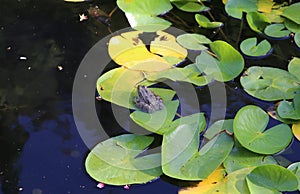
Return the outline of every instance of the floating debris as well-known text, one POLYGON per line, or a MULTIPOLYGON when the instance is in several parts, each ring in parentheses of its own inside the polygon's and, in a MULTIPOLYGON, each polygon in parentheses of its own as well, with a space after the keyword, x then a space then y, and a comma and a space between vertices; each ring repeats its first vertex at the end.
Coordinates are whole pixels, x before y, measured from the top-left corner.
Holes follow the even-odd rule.
POLYGON ((80 17, 79 21, 81 22, 88 19, 88 16, 84 14, 79 14, 79 19, 80 17))
POLYGON ((100 182, 100 183, 97 184, 97 187, 101 189, 105 187, 105 184, 100 182))
POLYGON ((58 64, 57 68, 59 71, 63 70, 63 66, 59 65, 58 64))
POLYGON ((27 60, 27 57, 23 56, 20 56, 19 59, 22 60, 27 60))
POLYGON ((130 189, 129 185, 125 185, 123 188, 127 190, 130 189))

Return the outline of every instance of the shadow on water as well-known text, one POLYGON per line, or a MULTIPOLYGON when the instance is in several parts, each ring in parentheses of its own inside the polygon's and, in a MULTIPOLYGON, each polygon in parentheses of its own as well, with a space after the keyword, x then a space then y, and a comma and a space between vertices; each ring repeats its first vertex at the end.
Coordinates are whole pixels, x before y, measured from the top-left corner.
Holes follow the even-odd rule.
MULTIPOLYGON (((98 40, 109 34, 107 25, 95 18, 80 22, 78 15, 83 13, 88 14, 88 7, 97 5, 107 13, 115 8, 115 1, 107 0, 78 4, 66 3, 62 0, 47 0, 43 1, 33 0, 2 0, 0 8, 0 128, 0 178, 1 194, 28 193, 36 194, 49 193, 99 193, 96 183, 85 173, 84 162, 88 150, 78 134, 73 120, 71 102, 72 85, 76 70, 85 54, 98 40)), ((106 186, 101 192, 106 194, 129 193, 177 193, 177 185, 195 184, 162 177, 164 181, 160 180, 144 185, 134 185, 128 192, 121 187, 106 186)), ((227 114, 227 118, 233 118, 235 113, 243 106, 247 104, 255 104, 265 108, 272 104, 254 99, 242 92, 241 87, 236 80, 227 84, 227 114)), ((258 61, 252 60, 247 60, 246 65, 275 66, 286 69, 286 62, 290 56, 295 56, 296 51, 292 49, 287 51, 283 48, 291 47, 290 41, 284 41, 280 45, 276 46, 274 54, 266 59, 258 61)), ((97 103, 98 114, 103 115, 102 121, 112 137, 125 132, 116 122, 111 122, 110 104, 102 101, 97 103)), ((112 17, 110 28, 113 31, 127 27, 128 23, 122 12, 117 10, 112 17)), ((197 90, 202 111, 210 118, 210 100, 207 96, 207 88, 198 88, 197 90)), ((295 154, 300 145, 296 143, 281 155, 292 161, 296 161, 300 158, 295 154)), ((235 34, 234 28, 240 25, 238 21, 227 21, 229 27, 223 30, 228 34, 235 34)), ((220 12, 220 18, 225 20, 224 13, 220 12)), ((254 34, 246 32, 243 36, 249 36, 254 34)), ((218 35, 212 38, 223 38, 218 35)))

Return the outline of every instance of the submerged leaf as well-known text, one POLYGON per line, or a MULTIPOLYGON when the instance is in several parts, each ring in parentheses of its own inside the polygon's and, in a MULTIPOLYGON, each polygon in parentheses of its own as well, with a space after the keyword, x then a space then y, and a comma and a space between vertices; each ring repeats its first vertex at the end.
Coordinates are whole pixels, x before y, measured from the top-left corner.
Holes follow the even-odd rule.
POLYGON ((257 42, 257 38, 255 37, 251 38, 249 38, 244 40, 240 45, 240 48, 242 52, 246 55, 255 57, 262 56, 263 56, 269 53, 271 49, 271 44, 266 40, 261 41, 258 45, 257 42))
POLYGON ((88 155, 86 159, 85 166, 88 174, 94 179, 98 181, 106 184, 117 185, 123 185, 141 183, 145 183, 154 179, 162 174, 160 163, 161 158, 161 154, 153 154, 140 157, 136 157, 153 141, 153 137, 142 136, 131 134, 127 134, 125 135, 118 136, 109 139, 96 145, 88 155))
POLYGON ((239 110, 237 114, 234 119, 233 127, 235 136, 242 146, 253 152, 263 154, 273 154, 278 152, 287 147, 290 143, 292 139, 292 134, 291 130, 289 126, 285 124, 280 124, 270 128, 265 131, 267 125, 269 120, 268 114, 258 107, 252 105, 248 105, 239 110))

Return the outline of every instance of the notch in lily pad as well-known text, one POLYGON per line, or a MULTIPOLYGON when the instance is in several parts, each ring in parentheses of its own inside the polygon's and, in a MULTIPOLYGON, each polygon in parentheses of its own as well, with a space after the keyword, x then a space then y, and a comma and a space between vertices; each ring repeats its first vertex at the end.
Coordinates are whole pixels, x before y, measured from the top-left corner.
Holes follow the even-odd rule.
POLYGON ((259 43, 257 43, 257 39, 256 37, 252 37, 252 38, 245 39, 240 45, 240 48, 243 53, 248 56, 253 57, 265 57, 271 54, 273 49, 272 48, 270 43, 266 40, 264 40, 259 43))

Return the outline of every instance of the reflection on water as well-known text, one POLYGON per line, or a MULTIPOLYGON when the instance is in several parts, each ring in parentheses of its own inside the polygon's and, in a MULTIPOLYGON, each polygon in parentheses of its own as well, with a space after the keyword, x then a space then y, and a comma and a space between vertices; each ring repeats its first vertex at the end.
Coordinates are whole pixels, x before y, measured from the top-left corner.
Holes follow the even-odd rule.
MULTIPOLYGON (((99 193, 96 182, 87 175, 84 168, 84 160, 87 154, 88 150, 79 135, 74 124, 71 107, 71 95, 73 80, 77 67, 87 51, 100 39, 109 34, 108 27, 96 18, 92 18, 79 22, 79 14, 88 14, 88 8, 98 6, 107 14, 116 7, 115 1, 110 0, 94 1, 78 4, 66 3, 61 0, 2 0, 0 8, 0 125, 0 180, 1 193, 7 194, 22 193, 42 194, 53 193, 99 193)), ((168 193, 177 193, 177 187, 167 183, 175 181, 164 178, 167 182, 158 180, 148 184, 131 186, 130 190, 126 191, 121 187, 106 186, 101 192, 106 194, 129 193, 162 193, 164 189, 168 193)), ((229 102, 232 106, 228 113, 235 113, 243 104, 256 103, 249 96, 242 98, 236 96, 234 91, 230 94, 229 102)), ((129 26, 122 12, 117 11, 112 15, 110 29, 114 31, 129 26)), ((278 56, 290 56, 295 55, 295 51, 285 51, 283 46, 274 49, 278 56)), ((287 151, 287 159, 294 161, 298 160, 293 153, 299 148, 299 143, 287 151)), ((202 100, 201 105, 201 110, 208 114, 210 109, 209 100, 200 96, 202 100)), ((273 65, 268 60, 278 61, 278 57, 272 56, 258 65, 273 65)), ((104 118, 104 125, 111 126, 110 120, 104 118)), ((105 111, 106 106, 99 104, 100 111, 105 111)), ((205 88, 199 89, 199 96, 205 88)), ((252 65, 255 61, 246 62, 252 65)), ((234 116, 227 114, 230 119, 234 116)), ((241 87, 237 85, 230 88, 241 87)), ((288 41, 282 44, 290 44, 288 41)), ((103 115, 110 116, 106 113, 103 115)))

